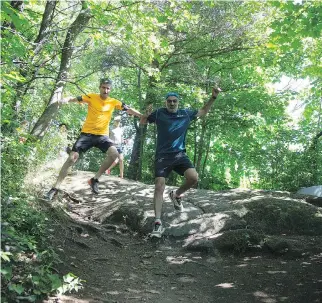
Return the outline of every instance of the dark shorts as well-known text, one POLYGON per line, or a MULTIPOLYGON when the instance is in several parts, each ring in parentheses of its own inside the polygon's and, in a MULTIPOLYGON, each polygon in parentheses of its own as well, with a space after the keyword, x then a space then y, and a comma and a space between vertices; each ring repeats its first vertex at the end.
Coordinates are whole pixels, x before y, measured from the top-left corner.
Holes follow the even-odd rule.
POLYGON ((167 178, 172 170, 173 170, 179 174, 179 175, 183 176, 185 171, 190 168, 194 168, 194 166, 184 151, 179 153, 177 153, 170 157, 169 156, 156 158, 155 163, 155 177, 162 177, 167 178))
POLYGON ((73 145, 72 150, 72 151, 80 153, 84 153, 88 150, 93 147, 95 147, 99 149, 105 154, 109 147, 114 146, 114 144, 112 140, 107 136, 103 135, 96 135, 85 133, 81 133, 75 144, 73 145))
POLYGON ((117 150, 119 154, 122 154, 123 153, 122 146, 118 145, 116 145, 117 150))

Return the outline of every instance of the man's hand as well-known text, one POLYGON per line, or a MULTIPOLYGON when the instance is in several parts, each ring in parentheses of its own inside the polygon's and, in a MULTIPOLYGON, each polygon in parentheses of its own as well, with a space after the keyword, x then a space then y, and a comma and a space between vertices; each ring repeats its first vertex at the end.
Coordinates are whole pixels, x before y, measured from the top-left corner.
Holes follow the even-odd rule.
POLYGON ((145 113, 148 117, 152 112, 153 110, 153 105, 151 104, 149 104, 146 109, 145 113))
POLYGON ((141 116, 140 120, 140 124, 147 124, 147 117, 152 113, 153 109, 152 104, 149 104, 146 109, 145 114, 141 116))
POLYGON ((211 107, 218 95, 221 91, 221 89, 215 86, 214 86, 212 90, 212 94, 210 98, 207 103, 206 102, 202 108, 198 110, 197 117, 202 117, 206 115, 209 111, 211 107))
POLYGON ((219 87, 214 86, 212 90, 212 97, 213 99, 217 98, 218 94, 222 91, 219 87))
POLYGON ((66 104, 70 101, 70 97, 65 97, 67 98, 63 98, 58 101, 60 104, 66 104))

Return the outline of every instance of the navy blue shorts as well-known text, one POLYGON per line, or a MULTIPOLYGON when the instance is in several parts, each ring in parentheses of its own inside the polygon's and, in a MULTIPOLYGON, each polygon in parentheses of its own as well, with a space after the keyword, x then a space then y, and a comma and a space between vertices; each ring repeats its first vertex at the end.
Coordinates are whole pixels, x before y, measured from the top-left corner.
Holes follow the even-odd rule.
POLYGON ((95 147, 99 149, 105 154, 109 147, 114 146, 113 142, 108 136, 104 135, 97 135, 85 133, 81 133, 75 144, 73 145, 72 150, 72 151, 80 153, 84 153, 88 150, 93 147, 95 147))
POLYGON ((173 170, 179 174, 179 175, 183 176, 185 171, 190 168, 194 168, 194 166, 190 160, 185 152, 174 153, 170 158, 168 155, 165 157, 160 157, 156 158, 155 163, 155 177, 162 177, 167 178, 172 170, 173 170))
POLYGON ((122 154, 123 152, 122 146, 118 145, 116 147, 119 154, 122 154))

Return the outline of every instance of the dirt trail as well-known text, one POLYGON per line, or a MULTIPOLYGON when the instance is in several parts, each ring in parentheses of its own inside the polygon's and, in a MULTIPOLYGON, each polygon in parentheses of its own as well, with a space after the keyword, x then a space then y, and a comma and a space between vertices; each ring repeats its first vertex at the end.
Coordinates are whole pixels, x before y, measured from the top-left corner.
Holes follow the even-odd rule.
POLYGON ((163 303, 168 302, 215 303, 249 303, 256 302, 273 303, 277 302, 304 303, 322 302, 322 253, 303 257, 299 259, 288 259, 261 253, 250 253, 242 255, 224 254, 205 254, 198 252, 188 252, 182 249, 180 242, 170 237, 166 237, 160 240, 151 240, 130 230, 125 225, 121 225, 93 222, 91 217, 86 216, 90 211, 93 203, 79 203, 63 193, 60 198, 67 207, 68 220, 57 220, 53 227, 51 236, 59 254, 62 262, 56 269, 63 274, 71 272, 85 280, 83 284, 84 288, 77 293, 68 294, 59 298, 51 298, 45 302, 51 303, 92 302, 136 303, 140 302, 163 303))
POLYGON ((322 292, 321 257, 297 260, 288 260, 253 254, 246 256, 211 256, 198 253, 188 253, 183 251, 168 239, 152 241, 140 237, 126 230, 126 228, 111 225, 104 231, 83 228, 75 225, 65 226, 58 225, 54 235, 54 242, 59 250, 62 262, 57 269, 62 273, 72 272, 86 281, 82 290, 75 294, 49 300, 48 302, 134 302, 192 302, 221 302, 225 303, 240 302, 263 302, 267 303, 280 302, 298 303, 303 302, 321 302, 322 292))

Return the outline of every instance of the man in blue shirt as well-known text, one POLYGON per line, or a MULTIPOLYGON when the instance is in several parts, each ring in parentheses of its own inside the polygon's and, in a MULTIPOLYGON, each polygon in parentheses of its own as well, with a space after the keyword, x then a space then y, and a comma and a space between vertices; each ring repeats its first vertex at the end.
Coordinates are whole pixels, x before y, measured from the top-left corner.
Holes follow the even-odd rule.
POLYGON ((185 182, 175 191, 170 191, 169 196, 174 205, 174 208, 179 211, 183 211, 182 198, 183 193, 187 191, 197 183, 198 179, 198 174, 192 163, 186 154, 185 141, 187 130, 191 122, 196 118, 205 116, 214 102, 221 90, 219 88, 213 87, 211 98, 200 110, 183 109, 179 109, 179 97, 177 93, 168 93, 166 96, 166 108, 160 108, 148 115, 146 115, 141 119, 141 123, 155 123, 157 127, 157 142, 155 162, 155 181, 154 202, 155 220, 151 236, 160 238, 164 230, 161 220, 161 213, 163 201, 163 194, 165 187, 165 180, 169 175, 172 170, 185 177, 185 182))

